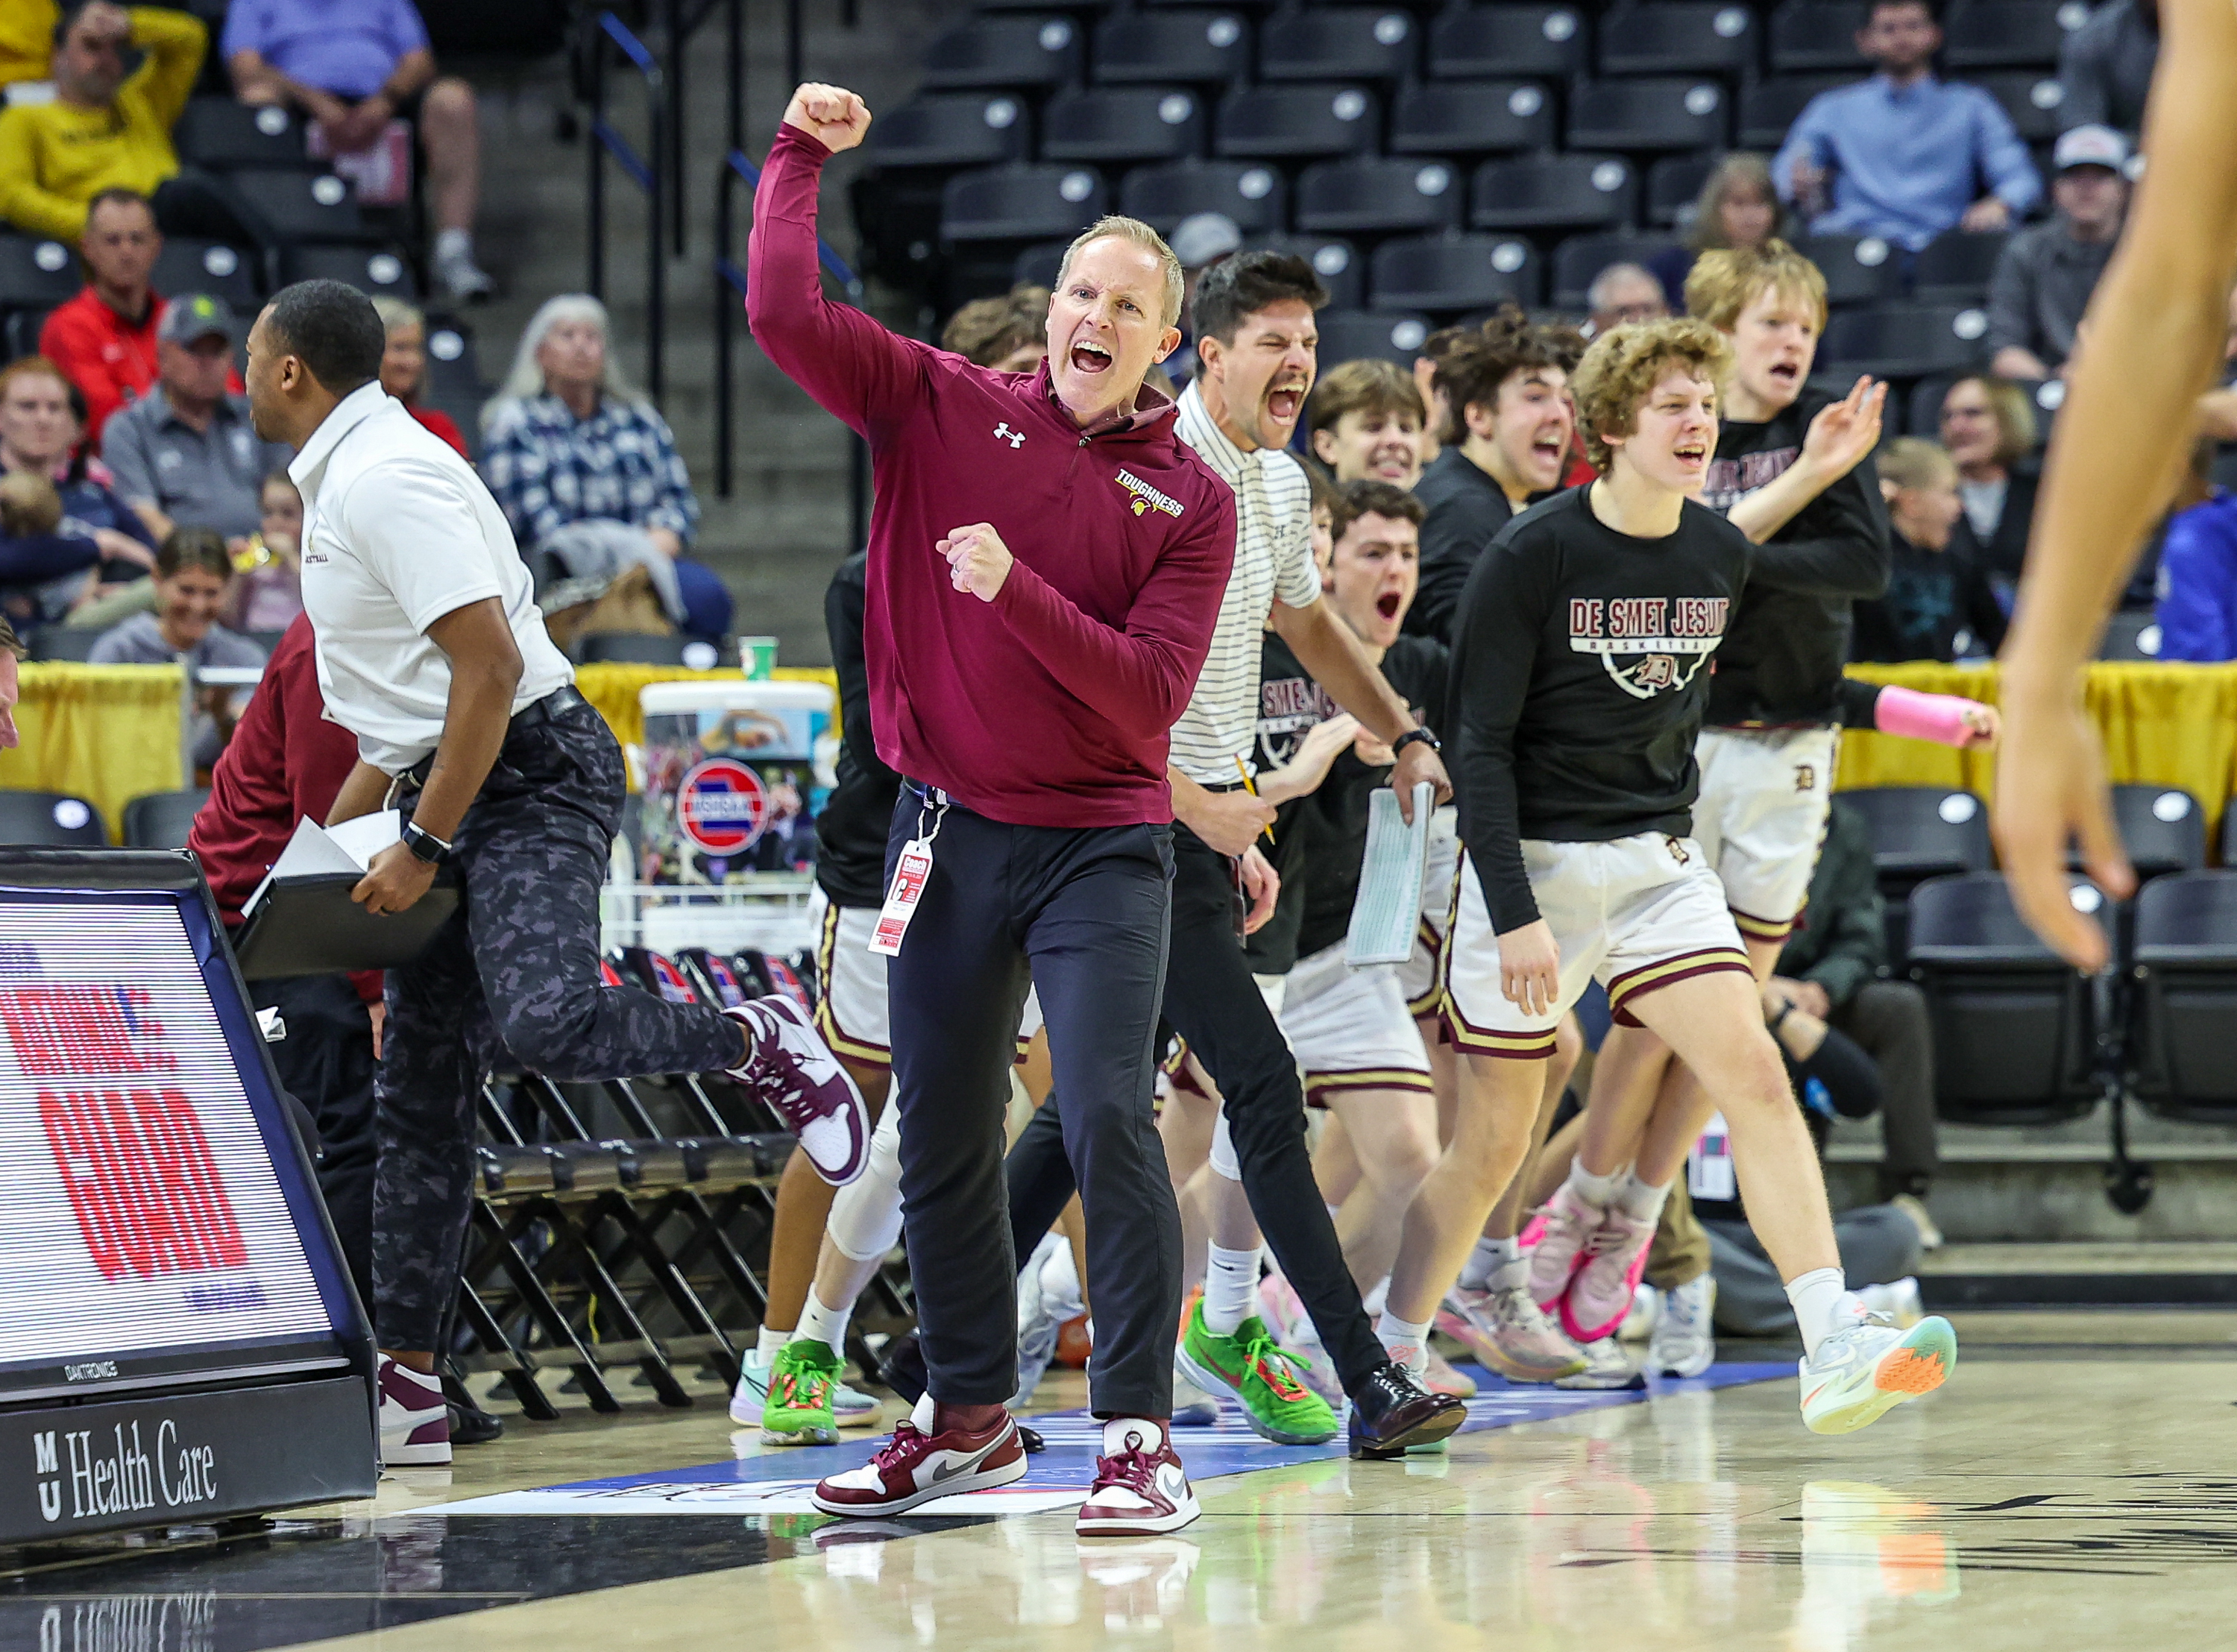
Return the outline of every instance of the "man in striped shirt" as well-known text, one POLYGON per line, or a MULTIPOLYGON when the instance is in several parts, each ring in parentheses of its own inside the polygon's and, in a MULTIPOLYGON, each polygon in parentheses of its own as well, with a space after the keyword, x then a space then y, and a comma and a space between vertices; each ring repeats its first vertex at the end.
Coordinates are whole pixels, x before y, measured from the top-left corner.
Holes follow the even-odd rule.
POLYGON ((1168 772, 1176 819, 1171 937, 1163 1011, 1220 1088, 1224 1109, 1212 1154, 1216 1188, 1205 1298, 1189 1317, 1179 1362, 1192 1381, 1235 1394, 1257 1432, 1291 1444, 1332 1438, 1336 1418, 1275 1346, 1254 1309, 1262 1234, 1310 1313, 1353 1404, 1353 1454, 1384 1457, 1448 1436, 1463 1416, 1459 1400, 1428 1392, 1386 1354, 1363 1309, 1313 1175, 1303 1131, 1303 1099, 1292 1056, 1243 955, 1244 895, 1258 921, 1271 912, 1278 882, 1256 846, 1276 812, 1250 789, 1262 634, 1269 622, 1336 702, 1396 751, 1399 797, 1428 780, 1442 800, 1450 790, 1435 743, 1322 596, 1310 549, 1310 490, 1302 468, 1286 452, 1316 372, 1316 313, 1328 297, 1307 261, 1290 255, 1251 251, 1207 271, 1193 300, 1199 372, 1180 400, 1177 432, 1237 494, 1235 559, 1209 652, 1188 707, 1172 729, 1168 772))

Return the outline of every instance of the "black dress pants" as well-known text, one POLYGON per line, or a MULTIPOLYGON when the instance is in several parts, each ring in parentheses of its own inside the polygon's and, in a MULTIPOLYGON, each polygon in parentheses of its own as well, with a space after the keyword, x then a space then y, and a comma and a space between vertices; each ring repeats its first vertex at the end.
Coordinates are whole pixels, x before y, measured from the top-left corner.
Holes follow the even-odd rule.
POLYGON ((1218 1086, 1245 1193, 1270 1251, 1310 1315, 1347 1390, 1353 1391, 1389 1359, 1364 1309, 1312 1171, 1305 1130, 1304 1099, 1294 1057, 1253 978, 1235 926, 1237 898, 1231 863, 1181 826, 1175 826, 1171 953, 1164 1002, 1165 1015, 1218 1086))
POLYGON ((268 1047, 279 1079, 313 1116, 321 1143, 317 1180, 353 1280, 369 1315, 373 1300, 371 1269, 373 1191, 377 1155, 374 1129, 374 1061, 369 1010, 346 975, 327 975, 254 982, 249 989, 254 1007, 278 1010, 287 1037, 268 1047))
POLYGON ((888 842, 888 882, 901 846, 939 817, 931 872, 899 954, 888 961, 888 993, 904 1228, 931 1395, 951 1405, 1006 1402, 1016 1385, 1016 1270, 1004 1175, 1003 1127, 1017 1027, 1029 982, 1038 991, 1048 1031, 1064 1152, 1082 1194, 1098 1347, 1090 1376, 1092 1405, 1099 1413, 1164 1418, 1171 1413, 1171 1350, 1180 1299, 1178 1218, 1151 1112, 1155 1027, 1164 984, 1172 852, 1166 825, 1063 829, 1008 825, 980 816, 909 782, 901 791, 888 842))

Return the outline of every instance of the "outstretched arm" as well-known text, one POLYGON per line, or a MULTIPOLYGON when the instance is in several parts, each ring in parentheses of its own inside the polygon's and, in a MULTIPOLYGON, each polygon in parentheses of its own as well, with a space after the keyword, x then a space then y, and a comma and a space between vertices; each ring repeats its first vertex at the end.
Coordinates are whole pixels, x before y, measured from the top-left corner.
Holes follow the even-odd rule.
POLYGON ((2090 343, 2072 378, 2048 461, 2017 615, 2005 648, 2001 697, 2007 727, 1993 815, 2002 857, 2018 907, 2044 938, 2079 968, 2102 968, 2108 947, 2099 927, 2069 905, 2062 866, 2068 839, 2078 837, 2090 876, 2117 896, 2134 885, 2107 806, 2102 754, 2081 701, 2081 677, 2150 524, 2168 498, 2190 447, 2196 403, 2221 366, 2232 267, 2237 265, 2237 10, 2226 0, 2161 0, 2163 44, 2155 72, 2143 146, 2151 157, 2121 244, 2089 306, 2090 343))

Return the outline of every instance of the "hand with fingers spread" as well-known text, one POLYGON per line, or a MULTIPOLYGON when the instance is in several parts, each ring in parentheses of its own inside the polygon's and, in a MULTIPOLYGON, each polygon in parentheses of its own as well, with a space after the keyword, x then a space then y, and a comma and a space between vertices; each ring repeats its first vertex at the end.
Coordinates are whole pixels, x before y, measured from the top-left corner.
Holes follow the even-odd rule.
POLYGON ((953 529, 937 543, 936 550, 949 563, 953 587, 991 603, 998 596, 1008 576, 1013 559, 996 530, 988 523, 981 523, 953 529))
POLYGON ((805 82, 797 88, 786 109, 783 122, 816 137, 834 154, 854 148, 862 142, 873 117, 861 98, 848 89, 823 83, 805 82))
POLYGON ((2105 968, 2110 953, 2105 931, 2094 918, 2075 909, 2069 896, 2067 852, 2069 841, 2079 845, 2086 874, 2116 901, 2132 894, 2135 883, 2112 817, 2101 744, 2075 689, 2016 693, 2008 687, 2003 696, 2002 747, 1996 769, 1992 826, 2001 865, 2018 912, 2044 941, 2077 969, 2093 973, 2105 968))
POLYGON ((1880 439, 1887 385, 1867 377, 1860 377, 1844 398, 1829 404, 1815 416, 1805 438, 1803 459, 1830 483, 1847 475, 1873 450, 1880 439))
POLYGON ((1542 918, 1497 937, 1503 996, 1528 1014, 1535 1017, 1553 1015, 1560 997, 1560 948, 1548 924, 1542 918))

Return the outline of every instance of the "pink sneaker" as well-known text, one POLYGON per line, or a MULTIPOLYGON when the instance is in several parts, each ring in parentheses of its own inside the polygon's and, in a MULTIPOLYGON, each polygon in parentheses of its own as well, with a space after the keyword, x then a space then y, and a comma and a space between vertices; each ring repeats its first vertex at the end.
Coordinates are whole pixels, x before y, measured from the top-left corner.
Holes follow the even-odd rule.
POLYGON ((933 1499, 1014 1482, 1027 1472, 1026 1455, 1015 1421, 1006 1412, 988 1428, 973 1431, 937 1428, 937 1411, 928 1399, 920 1401, 915 1415, 899 1423, 890 1440, 866 1465, 822 1479, 810 1497, 816 1509, 832 1515, 870 1517, 898 1515, 933 1499))
POLYGON ((1603 1210, 1580 1199, 1565 1182, 1554 1193, 1525 1232, 1526 1241, 1532 1227, 1539 1231, 1530 1248, 1529 1288, 1534 1300, 1549 1312, 1568 1290, 1571 1278, 1584 1263, 1587 1242, 1603 1220, 1603 1210))
POLYGON ((1614 1334, 1631 1308, 1636 1287, 1641 1279, 1657 1222, 1632 1218, 1617 1208, 1610 1207, 1586 1242, 1584 1259, 1561 1301, 1561 1317, 1566 1331, 1582 1346, 1614 1334))
POLYGON ((1197 1519, 1201 1510, 1165 1430, 1155 1420, 1119 1419, 1127 1445, 1115 1455, 1098 1457, 1094 1484, 1076 1519, 1076 1534, 1083 1537, 1157 1536, 1176 1530, 1197 1519))
POLYGON ((413 1371, 381 1354, 377 1364, 380 1462, 386 1467, 444 1465, 452 1462, 447 1405, 438 1378, 413 1371))
POLYGON ((815 1029, 807 1012, 788 996, 769 996, 721 1012, 745 1028, 753 1043, 753 1056, 743 1065, 729 1070, 729 1076, 777 1115, 795 1135, 817 1174, 833 1187, 845 1186, 859 1177, 867 1165, 872 1131, 866 1105, 855 1081, 815 1029))

